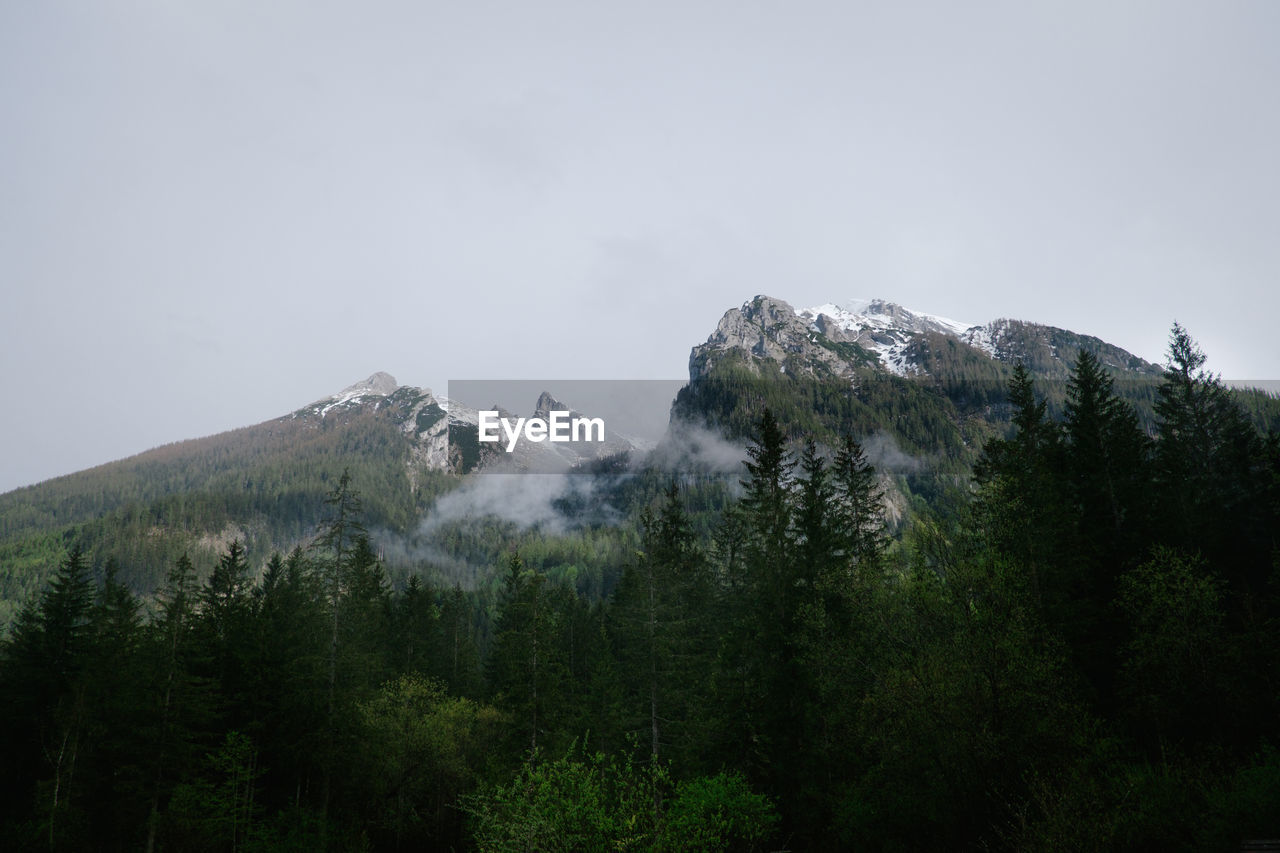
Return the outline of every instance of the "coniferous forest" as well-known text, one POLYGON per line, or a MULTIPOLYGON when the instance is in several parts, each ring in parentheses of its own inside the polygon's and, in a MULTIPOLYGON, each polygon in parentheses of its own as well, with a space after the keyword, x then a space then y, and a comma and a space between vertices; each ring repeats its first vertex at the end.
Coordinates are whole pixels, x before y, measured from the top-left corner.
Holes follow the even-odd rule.
POLYGON ((1196 344, 1176 325, 1149 421, 1115 391, 1114 379, 1087 350, 1074 361, 1060 405, 1019 365, 1005 389, 1013 420, 1007 434, 986 440, 970 479, 918 508, 903 530, 888 529, 880 480, 854 435, 831 441, 764 408, 755 422, 739 497, 708 502, 709 486, 695 478, 671 479, 642 503, 619 580, 586 594, 513 551, 502 555, 496 595, 411 577, 393 584, 367 529, 362 491, 335 474, 311 543, 253 566, 237 541, 208 568, 176 555, 155 594, 139 598, 125 582, 127 553, 97 561, 69 542, 48 585, 21 608, 0 648, 0 849, 17 851, 618 850, 1238 850, 1245 839, 1280 838, 1280 438, 1263 432, 1204 365, 1196 344))

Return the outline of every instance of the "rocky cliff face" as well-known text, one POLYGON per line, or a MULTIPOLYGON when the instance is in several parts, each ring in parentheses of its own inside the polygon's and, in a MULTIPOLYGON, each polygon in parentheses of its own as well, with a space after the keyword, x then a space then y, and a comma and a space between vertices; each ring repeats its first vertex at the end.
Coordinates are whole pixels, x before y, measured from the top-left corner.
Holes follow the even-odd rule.
POLYGON ((814 326, 813 319, 796 312, 787 302, 767 296, 758 296, 753 300, 727 312, 705 344, 694 347, 690 357, 690 380, 695 381, 711 370, 721 353, 736 351, 747 355, 749 363, 758 358, 783 363, 798 361, 810 366, 819 365, 839 376, 852 375, 853 367, 848 354, 822 344, 850 342, 850 338, 840 329, 830 328, 829 332, 814 326))

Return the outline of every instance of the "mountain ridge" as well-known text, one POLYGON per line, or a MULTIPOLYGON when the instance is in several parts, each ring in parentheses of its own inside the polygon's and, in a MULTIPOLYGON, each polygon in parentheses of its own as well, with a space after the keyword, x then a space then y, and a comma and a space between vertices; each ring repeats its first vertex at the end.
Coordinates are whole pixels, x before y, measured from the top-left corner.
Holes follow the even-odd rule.
MULTIPOLYGON (((144 592, 151 588, 161 567, 191 547, 213 555, 229 536, 242 539, 254 560, 304 541, 313 532, 333 478, 350 467, 354 486, 365 495, 369 524, 392 533, 412 531, 438 495, 455 487, 460 476, 485 463, 486 448, 475 442, 475 413, 426 389, 400 384, 388 373, 378 372, 291 412, 254 425, 178 442, 0 494, 0 601, 16 602, 30 595, 73 537, 100 555, 116 554, 135 565, 129 581, 144 592)), ((763 294, 727 311, 705 341, 690 349, 689 382, 672 407, 669 417, 694 420, 734 442, 748 441, 764 404, 792 421, 793 429, 830 441, 842 431, 883 442, 896 454, 927 462, 898 472, 903 495, 937 495, 944 484, 927 480, 938 473, 961 485, 979 448, 1007 428, 1006 380, 1017 360, 1026 362, 1049 399, 1051 416, 1061 404, 1071 361, 1083 349, 1098 355, 1149 413, 1160 368, 1097 338, 1049 326, 1003 319, 974 326, 875 299, 849 308, 832 303, 805 309, 763 294)), ((570 409, 544 389, 532 410, 570 409)))
POLYGON ((831 302, 813 308, 796 308, 783 300, 761 294, 724 314, 708 341, 693 348, 690 358, 691 379, 701 374, 712 351, 732 350, 785 363, 788 357, 800 356, 812 365, 824 365, 837 376, 852 377, 858 367, 873 363, 901 377, 923 373, 918 348, 932 334, 950 338, 995 361, 1011 365, 1022 360, 1032 373, 1048 378, 1064 378, 1080 349, 1090 350, 1109 369, 1158 378, 1161 368, 1099 338, 1044 324, 1001 318, 982 324, 969 324, 932 314, 915 311, 883 299, 859 300, 852 310, 831 302))

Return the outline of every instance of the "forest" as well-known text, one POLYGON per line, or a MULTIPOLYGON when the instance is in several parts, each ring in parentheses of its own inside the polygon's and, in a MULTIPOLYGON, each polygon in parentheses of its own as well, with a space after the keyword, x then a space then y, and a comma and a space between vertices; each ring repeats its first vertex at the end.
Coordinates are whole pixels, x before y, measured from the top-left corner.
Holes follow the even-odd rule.
POLYGON ((1238 850, 1243 840, 1280 836, 1280 433, 1264 431, 1214 375, 1191 337, 1175 324, 1165 367, 1142 417, 1091 351, 1080 351, 1056 401, 1019 364, 1007 382, 1008 432, 984 438, 970 480, 931 499, 895 537, 885 525, 882 483, 852 431, 836 437, 758 409, 738 498, 708 501, 718 488, 695 477, 671 478, 642 503, 616 584, 582 584, 517 550, 499 554, 500 582, 492 594, 389 574, 368 533, 363 494, 347 473, 330 475, 323 520, 306 547, 272 555, 260 572, 236 540, 205 573, 179 553, 153 596, 139 598, 127 583, 129 551, 95 562, 76 541, 66 542, 45 589, 27 599, 0 648, 0 849, 17 851, 614 850, 1238 850))

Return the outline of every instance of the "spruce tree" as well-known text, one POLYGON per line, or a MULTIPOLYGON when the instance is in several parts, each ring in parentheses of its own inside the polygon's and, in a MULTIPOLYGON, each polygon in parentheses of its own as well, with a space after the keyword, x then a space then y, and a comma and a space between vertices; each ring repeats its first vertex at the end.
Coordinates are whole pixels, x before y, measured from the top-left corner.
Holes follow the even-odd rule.
POLYGON ((1155 449, 1155 479, 1161 512, 1161 534, 1166 541, 1205 555, 1212 568, 1232 580, 1237 595, 1260 596, 1270 573, 1270 553, 1274 540, 1267 498, 1265 454, 1260 436, 1219 378, 1204 369, 1205 356, 1183 327, 1175 322, 1171 334, 1167 364, 1155 408, 1158 421, 1155 449))
POLYGON ((723 740, 716 749, 743 762, 768 791, 781 792, 791 780, 789 768, 794 752, 794 721, 797 717, 801 674, 796 651, 797 595, 797 553, 795 537, 792 470, 795 466, 782 430, 767 407, 760 418, 757 440, 748 448, 747 474, 741 503, 745 536, 742 548, 742 581, 731 578, 726 613, 729 627, 722 648, 721 672, 725 675, 716 685, 723 740))
POLYGON ((493 649, 487 662, 488 681, 495 704, 512 714, 512 738, 514 747, 527 749, 532 753, 547 745, 547 735, 552 729, 556 714, 556 701, 564 682, 564 666, 556 651, 556 615, 553 610, 545 576, 535 570, 526 569, 518 554, 513 553, 508 561, 500 603, 500 611, 494 631, 493 649))
POLYGON ((86 557, 78 544, 67 554, 37 605, 27 605, 20 614, 0 653, 3 665, 0 675, 9 724, 6 775, 16 783, 8 793, 20 804, 19 813, 41 815, 46 843, 52 849, 67 841, 70 787, 87 721, 84 670, 92 637, 93 584, 86 557), (40 778, 43 796, 37 802, 32 784, 40 778))
POLYGON ((1061 429, 1047 418, 1047 402, 1036 397, 1031 375, 1020 361, 1008 383, 1008 399, 1013 408, 1012 433, 1007 439, 993 439, 987 442, 973 472, 978 486, 973 516, 977 533, 985 537, 990 546, 1026 567, 1031 595, 1051 624, 1062 626, 1075 618, 1070 600, 1079 593, 1080 576, 1087 571, 1079 559, 1077 519, 1067 495, 1066 476, 1061 429))
POLYGON ((709 675, 712 636, 709 623, 711 588, 706 562, 691 528, 678 487, 673 481, 667 489, 656 515, 646 506, 641 518, 642 546, 634 562, 626 567, 611 605, 610 615, 615 631, 617 653, 627 683, 630 725, 655 762, 669 754, 685 759, 692 756, 700 746, 701 709, 705 707, 705 689, 709 675))
POLYGON ((1147 443, 1131 406, 1116 395, 1112 378, 1092 353, 1082 349, 1069 377, 1063 427, 1063 480, 1069 518, 1074 522, 1075 538, 1081 560, 1074 616, 1063 626, 1083 668, 1104 704, 1111 702, 1115 662, 1113 652, 1122 633, 1113 606, 1119 576, 1141 558, 1147 525, 1148 483, 1147 443))
POLYGON ((867 459, 863 447, 849 434, 844 434, 833 468, 837 529, 844 536, 840 545, 846 560, 869 575, 874 573, 888 544, 884 515, 884 494, 874 468, 867 459))
POLYGON ((152 745, 148 756, 146 850, 150 853, 160 840, 161 814, 176 784, 190 774, 199 761, 198 744, 213 725, 214 711, 214 692, 208 679, 199 675, 199 670, 208 669, 209 658, 197 630, 197 592, 194 566, 184 553, 171 567, 156 597, 158 609, 150 625, 145 660, 152 692, 150 706, 148 731, 152 745))
POLYGON ((358 543, 363 540, 367 546, 367 535, 361 519, 362 503, 359 492, 352 487, 349 470, 344 470, 337 485, 327 495, 325 501, 327 516, 320 528, 320 533, 313 545, 313 569, 327 605, 329 626, 327 659, 326 714, 322 803, 326 816, 330 806, 338 745, 339 681, 339 659, 344 630, 346 592, 358 543))

